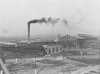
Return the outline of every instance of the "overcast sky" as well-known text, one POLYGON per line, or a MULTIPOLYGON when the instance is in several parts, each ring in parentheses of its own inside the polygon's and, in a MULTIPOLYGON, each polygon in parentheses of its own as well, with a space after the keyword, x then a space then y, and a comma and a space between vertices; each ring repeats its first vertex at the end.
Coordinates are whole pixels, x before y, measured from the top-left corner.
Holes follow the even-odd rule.
POLYGON ((47 16, 55 17, 64 18, 69 21, 67 26, 64 25, 60 22, 54 26, 49 25, 48 27, 46 24, 35 24, 31 25, 31 35, 41 35, 50 34, 61 33, 63 34, 67 32, 70 33, 74 34, 81 33, 87 33, 95 35, 100 35, 100 0, 0 0, 0 36, 10 37, 17 36, 26 36, 27 28, 27 22, 32 19, 44 17, 49 17, 47 16))

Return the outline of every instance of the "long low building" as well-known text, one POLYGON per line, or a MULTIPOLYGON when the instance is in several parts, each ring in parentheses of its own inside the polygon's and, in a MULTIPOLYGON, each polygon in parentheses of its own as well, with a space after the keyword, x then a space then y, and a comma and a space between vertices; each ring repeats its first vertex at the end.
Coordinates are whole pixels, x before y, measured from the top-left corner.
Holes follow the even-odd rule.
POLYGON ((63 51, 63 46, 59 45, 43 45, 45 52, 46 50, 47 55, 58 53, 62 51, 63 51))

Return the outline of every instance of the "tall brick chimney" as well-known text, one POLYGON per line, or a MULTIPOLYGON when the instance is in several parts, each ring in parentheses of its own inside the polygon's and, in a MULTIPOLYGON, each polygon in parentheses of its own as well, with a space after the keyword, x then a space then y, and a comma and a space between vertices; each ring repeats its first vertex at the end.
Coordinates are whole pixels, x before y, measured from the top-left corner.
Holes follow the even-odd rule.
POLYGON ((28 32, 27 37, 29 41, 30 39, 30 23, 28 23, 28 30, 27 34, 28 32))

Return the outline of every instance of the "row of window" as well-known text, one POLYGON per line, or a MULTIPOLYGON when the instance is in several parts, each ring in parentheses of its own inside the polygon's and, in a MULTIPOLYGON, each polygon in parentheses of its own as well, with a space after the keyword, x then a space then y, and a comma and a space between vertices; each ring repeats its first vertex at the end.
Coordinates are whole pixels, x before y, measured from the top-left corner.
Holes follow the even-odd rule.
POLYGON ((54 48, 50 47, 52 48, 45 48, 45 50, 47 53, 48 54, 56 53, 62 51, 64 49, 60 48, 55 47, 57 48, 52 47, 54 48))

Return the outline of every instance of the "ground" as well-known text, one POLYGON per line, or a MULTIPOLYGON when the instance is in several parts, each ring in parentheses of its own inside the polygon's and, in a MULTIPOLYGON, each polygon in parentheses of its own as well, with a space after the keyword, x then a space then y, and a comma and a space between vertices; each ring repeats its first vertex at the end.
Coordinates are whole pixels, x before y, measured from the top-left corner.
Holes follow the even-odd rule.
POLYGON ((23 61, 21 60, 20 59, 19 63, 18 62, 14 64, 8 64, 8 67, 9 71, 13 73, 14 74, 37 74, 35 73, 42 74, 93 74, 91 73, 96 74, 100 74, 100 64, 90 64, 83 62, 78 61, 70 59, 66 57, 58 56, 59 57, 55 57, 45 56, 47 57, 37 58, 39 59, 35 62, 33 58, 29 58, 32 59, 33 59, 31 63, 25 62, 27 63, 21 63, 20 61, 23 61), (96 73, 93 73, 94 72, 96 73))
POLYGON ((7 58, 5 58, 6 60, 6 64, 7 68, 10 72, 12 74, 37 74, 35 73, 40 74, 100 74, 100 57, 98 56, 86 56, 82 57, 79 55, 73 54, 69 54, 63 53, 50 56, 38 57, 38 55, 35 59, 34 54, 23 54, 10 52, 8 51, 0 50, 0 53, 4 53, 5 55, 3 56, 7 58), (36 60, 38 61, 35 61, 36 60))

